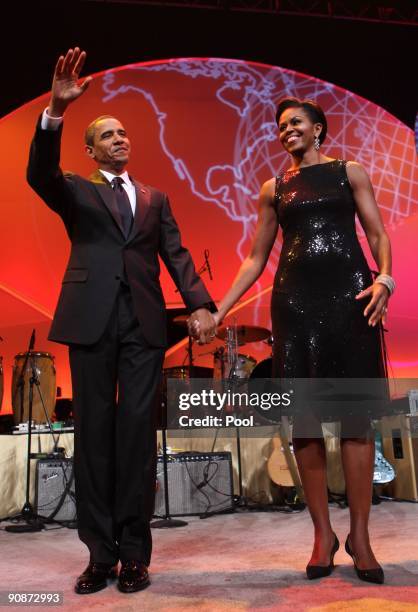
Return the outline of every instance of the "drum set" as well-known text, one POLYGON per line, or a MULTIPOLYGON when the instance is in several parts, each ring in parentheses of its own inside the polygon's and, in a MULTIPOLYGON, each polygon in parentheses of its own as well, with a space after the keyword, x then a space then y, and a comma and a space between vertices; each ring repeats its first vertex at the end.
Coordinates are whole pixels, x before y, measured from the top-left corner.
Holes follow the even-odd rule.
MULTIPOLYGON (((195 366, 194 361, 192 338, 189 338, 186 361, 184 365, 171 367, 163 369, 163 404, 166 399, 165 395, 168 379, 180 379, 203 378, 218 380, 229 380, 239 382, 255 378, 272 378, 272 356, 258 362, 253 356, 240 352, 242 346, 253 343, 262 342, 272 349, 273 339, 270 329, 251 325, 234 325, 230 326, 223 326, 218 329, 216 335, 217 339, 223 341, 223 345, 219 346, 208 354, 213 355, 213 367, 195 366)), ((187 315, 180 315, 173 319, 173 324, 187 328, 187 315)))
MULTIPOLYGON (((213 357, 213 367, 194 365, 193 342, 189 338, 186 363, 163 369, 163 398, 166 398, 167 379, 188 379, 192 378, 211 379, 229 379, 241 381, 257 378, 271 378, 272 360, 271 356, 258 362, 254 357, 241 351, 241 347, 251 343, 262 342, 271 347, 273 340, 269 329, 251 325, 220 326, 216 335, 217 339, 223 341, 223 345, 219 346, 211 353, 213 357)), ((14 359, 11 394, 14 423, 18 425, 29 420, 29 402, 30 382, 35 372, 37 378, 32 400, 32 422, 37 425, 44 424, 53 419, 56 400, 56 373, 54 356, 48 352, 32 350, 16 354, 14 359)), ((0 355, 0 410, 2 405, 4 390, 3 360, 0 355)), ((180 315, 174 319, 173 324, 187 328, 187 315, 180 315)))

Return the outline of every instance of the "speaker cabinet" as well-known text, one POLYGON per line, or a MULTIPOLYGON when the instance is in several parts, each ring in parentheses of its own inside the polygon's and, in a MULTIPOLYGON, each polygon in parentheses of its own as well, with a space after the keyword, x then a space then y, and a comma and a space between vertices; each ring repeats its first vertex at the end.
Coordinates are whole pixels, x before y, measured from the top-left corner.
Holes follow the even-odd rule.
POLYGON ((163 457, 159 455, 157 465, 157 487, 154 516, 188 516, 230 510, 234 508, 231 452, 208 453, 189 453, 169 454, 167 458, 169 514, 166 510, 164 490, 164 472, 163 457))
POLYGON ((72 459, 42 459, 37 461, 36 473, 35 496, 35 512, 41 516, 50 518, 57 521, 76 521, 75 492, 73 470, 73 463, 72 459))

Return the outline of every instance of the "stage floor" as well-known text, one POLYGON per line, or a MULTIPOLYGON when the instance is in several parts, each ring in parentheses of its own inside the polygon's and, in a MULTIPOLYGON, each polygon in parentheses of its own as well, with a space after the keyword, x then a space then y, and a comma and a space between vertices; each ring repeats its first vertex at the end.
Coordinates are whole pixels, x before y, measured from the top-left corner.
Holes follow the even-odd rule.
MULTIPOLYGON (((371 532, 375 553, 385 570, 386 582, 383 586, 369 585, 357 579, 350 559, 341 547, 335 558, 337 568, 331 577, 312 582, 306 579, 304 569, 310 554, 312 528, 308 512, 290 514, 254 512, 215 516, 204 520, 195 517, 189 518, 187 527, 165 530, 154 530, 154 552, 151 571, 152 585, 145 591, 133 594, 120 594, 115 584, 96 594, 81 596, 73 592, 74 580, 87 563, 86 548, 79 542, 76 531, 65 529, 50 530, 33 534, 12 534, 4 531, 4 522, 0 526, 0 591, 62 591, 65 603, 58 610, 114 610, 120 612, 135 610, 229 612, 233 610, 282 611, 310 611, 373 610, 396 612, 418 610, 418 505, 398 502, 384 502, 372 508, 371 532)), ((348 526, 348 509, 331 508, 332 523, 340 541, 344 542, 348 526)))

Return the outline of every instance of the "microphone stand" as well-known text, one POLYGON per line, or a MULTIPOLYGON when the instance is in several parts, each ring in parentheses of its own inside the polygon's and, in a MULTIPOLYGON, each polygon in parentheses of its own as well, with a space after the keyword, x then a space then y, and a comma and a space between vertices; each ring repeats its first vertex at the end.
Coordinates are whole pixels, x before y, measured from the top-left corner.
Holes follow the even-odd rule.
POLYGON ((150 526, 153 528, 169 528, 182 527, 188 524, 186 521, 172 518, 170 515, 169 502, 169 493, 168 489, 169 485, 168 480, 168 460, 167 453, 166 422, 162 427, 162 444, 163 470, 164 492, 165 512, 163 518, 151 522, 150 526))
POLYGON ((28 406, 28 425, 27 448, 26 477, 26 487, 25 502, 19 515, 12 518, 17 519, 23 519, 26 524, 20 525, 9 525, 4 528, 7 532, 17 533, 36 532, 44 529, 45 525, 41 518, 35 512, 30 500, 31 468, 31 459, 37 458, 37 454, 31 452, 32 434, 33 398, 34 386, 37 387, 43 408, 49 427, 50 432, 53 437, 54 443, 54 449, 53 453, 57 454, 57 445, 58 441, 54 436, 51 422, 45 406, 41 390, 38 375, 33 357, 33 352, 35 341, 35 330, 33 330, 23 366, 19 378, 17 385, 20 391, 20 403, 21 419, 23 419, 24 407, 24 387, 25 383, 24 378, 28 362, 30 362, 31 371, 31 375, 29 383, 28 406))

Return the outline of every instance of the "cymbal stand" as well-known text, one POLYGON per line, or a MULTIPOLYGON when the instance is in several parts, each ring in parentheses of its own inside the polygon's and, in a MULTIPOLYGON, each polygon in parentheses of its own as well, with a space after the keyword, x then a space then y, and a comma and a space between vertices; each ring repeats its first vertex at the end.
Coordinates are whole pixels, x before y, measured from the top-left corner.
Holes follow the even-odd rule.
MULTIPOLYGON (((229 368, 227 380, 230 384, 234 385, 236 368, 238 361, 238 340, 237 325, 235 321, 234 325, 227 328, 226 342, 227 352, 227 359, 229 368)), ((243 493, 243 474, 242 465, 241 442, 239 427, 236 427, 236 442, 237 456, 238 478, 239 493, 237 505, 241 507, 248 507, 248 502, 243 493)))

